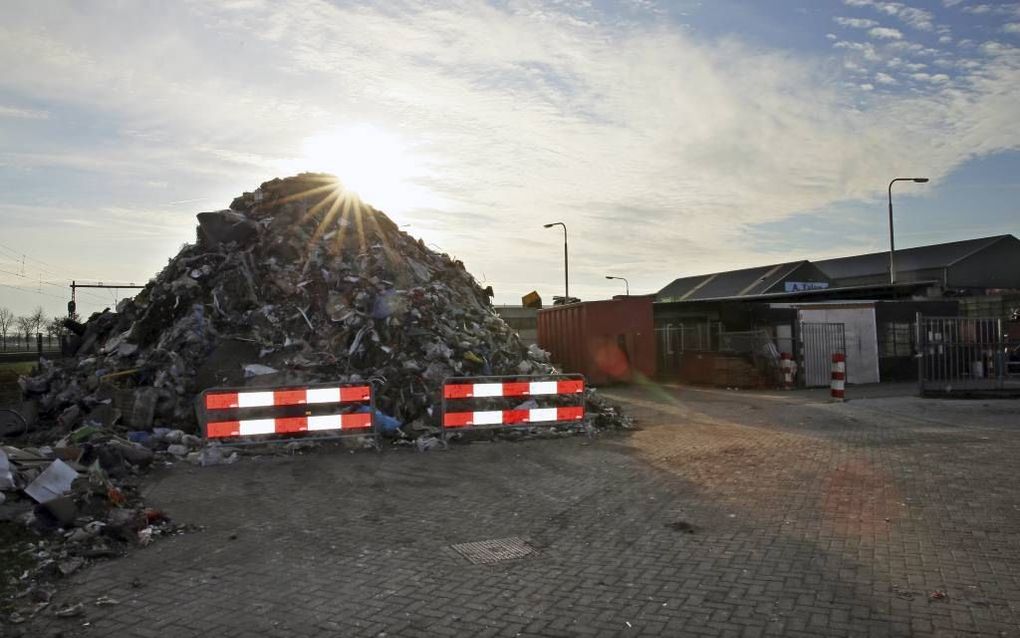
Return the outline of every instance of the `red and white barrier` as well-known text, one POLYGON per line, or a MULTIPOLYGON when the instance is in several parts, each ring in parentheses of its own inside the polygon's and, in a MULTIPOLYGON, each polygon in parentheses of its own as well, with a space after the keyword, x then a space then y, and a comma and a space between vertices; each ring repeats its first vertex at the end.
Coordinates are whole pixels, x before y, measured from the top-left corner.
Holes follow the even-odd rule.
POLYGON ((566 407, 540 408, 521 410, 508 410, 457 412, 444 414, 443 428, 460 428, 481 425, 509 425, 577 421, 584 419, 584 408, 580 406, 568 406, 566 407))
POLYGON ((585 415, 584 402, 585 381, 581 375, 562 375, 557 378, 488 377, 458 378, 447 379, 443 385, 442 418, 442 430, 455 429, 462 431, 467 429, 508 427, 534 424, 545 425, 583 421, 585 415), (472 402, 481 399, 514 398, 518 397, 535 397, 542 398, 569 397, 573 405, 539 406, 528 408, 473 410, 468 408, 472 402))
POLYGON ((845 400, 845 389, 846 373, 845 354, 841 353, 834 353, 832 356, 832 365, 830 389, 830 395, 833 400, 841 402, 845 400))
POLYGON ((279 389, 259 391, 241 391, 211 392, 205 395, 205 406, 207 410, 216 410, 234 408, 268 407, 368 401, 371 397, 371 387, 367 386, 298 388, 279 389))
POLYGON ((375 434, 374 421, 374 405, 372 388, 369 384, 325 385, 263 389, 256 390, 229 388, 207 390, 200 397, 198 415, 206 438, 217 440, 259 435, 285 435, 319 433, 340 436, 351 434, 375 434), (336 412, 313 413, 312 406, 321 406, 337 404, 336 412), (363 404, 358 412, 341 411, 341 405, 354 403, 363 404), (305 414, 295 414, 295 410, 302 411, 300 406, 309 406, 305 414), (246 412, 251 418, 244 418, 246 412))
POLYGON ((219 421, 209 421, 206 426, 206 437, 210 439, 242 436, 272 434, 285 434, 337 430, 368 429, 372 428, 372 414, 368 412, 360 413, 254 419, 219 421))
POLYGON ((584 393, 584 381, 579 378, 555 381, 510 382, 492 383, 455 383, 444 386, 444 399, 454 399, 496 397, 541 396, 584 393))
POLYGON ((790 353, 784 352, 781 355, 781 370, 783 374, 783 379, 784 389, 789 390, 793 388, 794 368, 794 362, 790 353))

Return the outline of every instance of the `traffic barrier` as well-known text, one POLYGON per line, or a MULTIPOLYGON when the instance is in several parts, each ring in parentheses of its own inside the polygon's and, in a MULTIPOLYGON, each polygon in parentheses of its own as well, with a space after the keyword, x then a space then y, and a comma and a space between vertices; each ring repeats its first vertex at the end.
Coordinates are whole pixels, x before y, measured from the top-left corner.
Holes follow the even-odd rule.
POLYGON ((457 377, 445 379, 443 386, 442 415, 441 422, 444 436, 450 430, 462 431, 527 426, 549 426, 566 423, 583 423, 585 414, 584 405, 585 381, 583 375, 547 375, 528 377, 457 377), (480 400, 489 399, 497 403, 500 398, 538 398, 560 402, 569 399, 569 405, 555 405, 502 408, 498 409, 465 409, 480 400), (456 409, 450 410, 449 402, 456 402, 456 409))
POLYGON ((346 436, 373 436, 378 444, 373 388, 370 383, 339 384, 334 383, 280 388, 213 388, 200 393, 195 410, 205 439, 228 444, 259 443, 267 442, 266 435, 276 435, 269 441, 318 440, 338 438, 346 436), (262 437, 254 440, 244 438, 253 436, 262 437))
POLYGON ((830 395, 833 400, 840 402, 845 401, 845 381, 846 377, 845 354, 841 353, 834 353, 832 356, 832 365, 830 389, 830 395))
POLYGON ((783 379, 784 389, 789 390, 793 388, 794 378, 794 362, 790 353, 784 352, 781 355, 781 368, 783 375, 783 379))

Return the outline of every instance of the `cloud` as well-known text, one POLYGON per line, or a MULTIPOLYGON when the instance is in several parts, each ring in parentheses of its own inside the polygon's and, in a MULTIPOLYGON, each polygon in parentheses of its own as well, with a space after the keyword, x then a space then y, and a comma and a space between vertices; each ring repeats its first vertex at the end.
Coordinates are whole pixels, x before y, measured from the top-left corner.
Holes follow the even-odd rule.
POLYGON ((24 119, 49 119, 49 113, 45 111, 34 110, 0 105, 0 117, 4 117, 24 119))
POLYGON ((913 28, 924 31, 930 31, 934 29, 933 18, 933 14, 928 11, 911 7, 901 7, 897 14, 898 18, 913 28))
POLYGON ((844 49, 860 53, 864 60, 875 62, 882 60, 873 44, 868 43, 845 41, 839 41, 833 44, 833 48, 844 49))
POLYGON ((1013 34, 1020 34, 1020 22, 1016 22, 1012 23, 1008 23, 1003 26, 1002 29, 1003 32, 1013 34))
POLYGON ((1020 17, 1020 3, 1004 3, 995 5, 989 4, 967 5, 962 8, 963 12, 976 15, 983 15, 987 14, 1003 16, 1015 16, 1020 17))
POLYGON ((890 75, 882 72, 880 72, 875 75, 875 81, 880 84, 887 85, 894 85, 898 83, 897 80, 890 75))
POLYGON ((879 27, 875 27, 868 31, 869 36, 876 39, 900 39, 903 37, 901 32, 895 28, 879 27))
MULTIPOLYGON (((40 148, 5 149, 4 163, 86 174, 91 181, 148 190, 95 206, 77 206, 72 194, 53 205, 58 219, 109 220, 103 228, 76 227, 78 242, 101 232, 113 236, 122 220, 138 219, 131 239, 137 252, 122 258, 148 274, 192 234, 194 208, 159 204, 190 199, 228 203, 231 196, 271 176, 275 161, 300 153, 303 140, 346 123, 366 122, 399 133, 427 169, 417 185, 441 196, 444 206, 411 210, 399 220, 486 276, 508 302, 535 285, 559 286, 558 238, 541 232, 543 221, 562 220, 571 228, 571 263, 579 295, 599 295, 606 264, 627 264, 631 271, 647 273, 646 290, 676 275, 789 258, 778 247, 747 251, 756 226, 845 201, 880 195, 892 170, 921 171, 936 180, 972 157, 1020 147, 1016 105, 1020 102, 1020 54, 1000 43, 972 53, 981 67, 910 83, 910 92, 864 90, 885 84, 873 70, 863 77, 835 69, 830 61, 726 38, 708 39, 662 23, 621 23, 592 12, 523 5, 413 2, 377 7, 294 0, 250 4, 241 10, 198 1, 165 5, 158 33, 128 28, 153 19, 142 4, 125 3, 99 16, 74 4, 43 4, 35 12, 0 11, 0 57, 25 61, 0 74, 0 90, 26 104, 43 103, 85 115, 117 133, 111 142, 83 144, 58 138, 37 140, 40 148), (148 180, 170 184, 169 189, 143 186, 148 180)), ((833 49, 858 65, 890 56, 887 37, 874 42, 836 41, 833 49)), ((904 49, 896 73, 916 73, 913 50, 904 49)), ((27 230, 10 241, 33 242, 27 230)))
POLYGON ((890 16, 894 16, 912 28, 924 31, 931 31, 935 29, 934 16, 930 11, 913 7, 897 2, 886 2, 878 0, 844 0, 844 4, 855 7, 869 7, 879 12, 890 16))
POLYGON ((857 18, 839 17, 833 17, 834 21, 839 25, 852 28, 869 28, 878 26, 878 22, 874 20, 857 18))

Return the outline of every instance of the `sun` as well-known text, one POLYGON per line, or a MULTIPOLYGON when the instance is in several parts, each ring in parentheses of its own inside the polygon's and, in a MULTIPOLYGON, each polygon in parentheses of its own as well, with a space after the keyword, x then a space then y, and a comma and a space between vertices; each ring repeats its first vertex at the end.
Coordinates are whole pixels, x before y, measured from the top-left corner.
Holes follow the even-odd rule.
POLYGON ((329 130, 307 137, 302 146, 302 156, 296 160, 286 162, 285 169, 329 173, 337 177, 345 189, 357 194, 363 202, 389 213, 403 213, 410 210, 434 205, 434 195, 415 181, 428 175, 424 163, 402 138, 388 131, 369 124, 359 124, 329 130))

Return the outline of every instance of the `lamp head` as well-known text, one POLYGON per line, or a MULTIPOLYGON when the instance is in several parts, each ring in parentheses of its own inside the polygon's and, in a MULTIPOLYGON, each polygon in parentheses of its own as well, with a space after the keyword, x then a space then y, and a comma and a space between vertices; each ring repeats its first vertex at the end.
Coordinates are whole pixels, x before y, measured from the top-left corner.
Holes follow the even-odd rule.
POLYGON ((549 223, 542 226, 545 228, 549 228, 555 225, 553 223, 549 223))
POLYGON ((929 178, 913 178, 914 183, 925 183, 929 182, 929 178))

